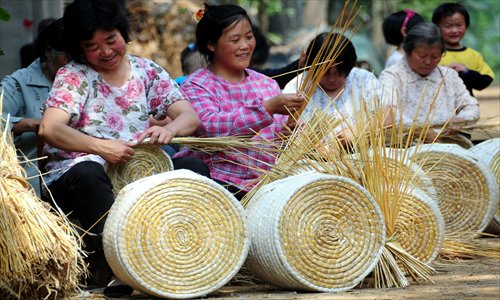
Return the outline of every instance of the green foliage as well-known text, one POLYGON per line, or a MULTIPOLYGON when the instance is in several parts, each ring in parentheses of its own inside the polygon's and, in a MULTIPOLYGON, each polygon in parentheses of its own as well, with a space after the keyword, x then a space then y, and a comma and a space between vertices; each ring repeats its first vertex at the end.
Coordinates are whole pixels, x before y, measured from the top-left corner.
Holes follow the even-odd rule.
MULTIPOLYGON (((0 9, 0 21, 9 21, 11 17, 9 13, 4 9, 1 6, 0 9)), ((3 55, 4 55, 4 53, 2 49, 0 49, 0 56, 3 55)))
POLYGON ((496 0, 469 0, 455 1, 451 0, 447 1, 443 0, 397 0, 395 7, 395 11, 407 8, 412 8, 424 17, 426 21, 431 21, 433 10, 439 5, 446 2, 458 2, 465 6, 469 13, 470 17, 470 25, 465 35, 463 42, 465 46, 470 47, 480 52, 483 56, 485 60, 495 73, 495 80, 493 84, 499 85, 500 73, 500 1, 496 0))

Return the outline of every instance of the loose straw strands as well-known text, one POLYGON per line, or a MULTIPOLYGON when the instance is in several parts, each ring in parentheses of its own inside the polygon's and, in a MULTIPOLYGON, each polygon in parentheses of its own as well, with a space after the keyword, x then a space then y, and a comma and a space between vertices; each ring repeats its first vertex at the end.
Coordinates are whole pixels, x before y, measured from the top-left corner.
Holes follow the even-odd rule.
MULTIPOLYGON (((48 204, 37 199, 29 184, 24 177, 21 168, 18 163, 10 131, 2 126, 4 121, 8 124, 7 120, 0 120, 0 253, 0 299, 57 299, 65 297, 79 289, 79 281, 87 272, 83 259, 83 254, 77 235, 65 217, 50 209, 48 204)), ((0 111, 2 103, 0 95, 0 111)))

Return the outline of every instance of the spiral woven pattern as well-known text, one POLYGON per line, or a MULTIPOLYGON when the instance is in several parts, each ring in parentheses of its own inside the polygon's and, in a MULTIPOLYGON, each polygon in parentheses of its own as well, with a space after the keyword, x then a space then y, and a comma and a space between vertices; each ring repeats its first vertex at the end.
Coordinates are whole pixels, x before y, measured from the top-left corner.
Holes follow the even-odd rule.
POLYGON ((353 181, 343 177, 312 172, 307 172, 276 181, 262 187, 250 201, 247 207, 252 231, 251 246, 246 266, 258 277, 273 284, 287 288, 329 292, 346 290, 354 287, 370 273, 379 259, 385 242, 385 225, 382 213, 375 201, 365 189, 353 181))
POLYGON ((484 164, 477 161, 476 157, 469 151, 457 145, 449 144, 429 144, 422 146, 411 154, 411 159, 420 165, 432 180, 436 193, 436 198, 445 221, 446 233, 451 234, 470 232, 474 236, 482 232, 492 219, 498 204, 498 189, 492 174, 484 164))
POLYGON ((116 196, 124 186, 137 180, 149 176, 154 175, 173 170, 173 163, 167 153, 157 146, 145 144, 141 144, 134 146, 134 154, 129 162, 122 164, 106 164, 106 172, 110 179, 113 185, 113 190, 116 196))
POLYGON ((422 262, 427 264, 432 262, 438 255, 445 236, 445 226, 443 217, 436 202, 420 189, 416 189, 400 195, 403 199, 395 226, 395 234, 399 243, 403 249, 422 262))
MULTIPOLYGON (((476 155, 479 160, 486 164, 493 173, 496 179, 497 186, 500 186, 500 138, 495 138, 483 142, 476 145, 469 150, 476 155)), ((491 225, 495 226, 497 229, 497 233, 500 233, 500 205, 497 205, 496 211, 491 225)))
POLYGON ((106 258, 115 275, 133 288, 155 296, 180 299, 203 296, 218 289, 228 282, 236 274, 243 264, 249 249, 250 237, 244 209, 234 196, 213 181, 187 170, 179 170, 160 174, 145 178, 128 185, 122 189, 110 211, 105 225, 103 242, 106 258))

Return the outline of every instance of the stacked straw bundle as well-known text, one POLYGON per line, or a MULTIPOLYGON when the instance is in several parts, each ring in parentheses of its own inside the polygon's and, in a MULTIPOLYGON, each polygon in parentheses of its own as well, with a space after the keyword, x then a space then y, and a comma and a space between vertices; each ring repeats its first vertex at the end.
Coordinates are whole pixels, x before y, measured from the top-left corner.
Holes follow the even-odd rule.
POLYGON ((432 180, 436 193, 436 198, 445 221, 446 235, 463 234, 468 233, 472 237, 476 237, 483 231, 493 218, 498 204, 498 187, 491 171, 469 151, 453 144, 428 144, 421 147, 417 150, 410 153, 411 160, 417 162, 432 180))
POLYGON ((113 185, 113 190, 116 196, 124 186, 137 180, 145 177, 173 170, 173 165, 172 161, 167 153, 157 146, 146 144, 139 144, 134 147, 134 154, 129 162, 122 164, 106 164, 106 172, 110 178, 113 185))
MULTIPOLYGON (((500 187, 500 138, 496 138, 488 140, 476 145, 469 150, 476 155, 477 159, 485 164, 493 173, 496 178, 497 185, 500 187)), ((497 206, 495 214, 491 222, 488 227, 493 233, 500 234, 500 204, 497 206)))
MULTIPOLYGON (((2 128, 4 120, 0 120, 0 299, 55 299, 65 297, 79 288, 79 281, 86 273, 86 267, 83 261, 83 254, 79 240, 75 232, 65 217, 50 209, 48 204, 38 199, 25 177, 23 169, 19 166, 10 131, 2 128)), ((0 96, 0 112, 2 104, 0 96)))
POLYGON ((106 259, 117 277, 133 288, 158 297, 175 298, 190 298, 203 296, 220 288, 236 275, 246 259, 250 242, 249 228, 244 209, 232 194, 212 180, 187 170, 177 170, 140 179, 124 187, 120 192, 108 215, 103 234, 103 242, 106 259))
POLYGON ((262 279, 279 286, 304 290, 332 292, 347 290, 357 285, 372 271, 380 257, 385 241, 385 227, 382 213, 374 200, 364 188, 347 178, 313 172, 306 172, 270 183, 260 188, 247 205, 252 237, 250 250, 246 265, 251 272, 262 279))

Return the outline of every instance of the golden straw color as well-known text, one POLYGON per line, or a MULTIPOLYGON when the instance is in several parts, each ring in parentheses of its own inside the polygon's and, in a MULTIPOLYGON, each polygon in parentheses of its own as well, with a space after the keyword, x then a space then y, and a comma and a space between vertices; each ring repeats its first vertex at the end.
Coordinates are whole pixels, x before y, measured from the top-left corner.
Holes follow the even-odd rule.
POLYGON ((249 227, 245 211, 235 197, 220 185, 207 178, 187 170, 177 170, 147 177, 136 181, 124 187, 119 193, 106 221, 103 236, 104 251, 108 262, 116 276, 135 289, 159 297, 179 299, 201 297, 220 288, 236 275, 247 256, 250 240, 249 227))
MULTIPOLYGON (((25 173, 18 161, 10 129, 3 126, 9 122, 0 117, 0 299, 62 299, 79 290, 80 286, 80 279, 88 273, 83 260, 84 254, 81 249, 81 245, 76 233, 64 215, 60 215, 45 202, 37 198, 31 186, 25 178, 25 173)), ((0 99, 0 112, 2 109, 3 90, 0 99)))
POLYGON ((252 235, 251 246, 246 265, 257 277, 281 287, 305 290, 333 292, 351 289, 363 280, 372 270, 380 257, 385 241, 385 228, 382 213, 374 200, 364 188, 350 179, 310 171, 275 181, 261 187, 247 205, 252 235))
POLYGON ((139 144, 134 147, 134 154, 129 162, 122 164, 106 164, 105 169, 113 185, 113 191, 116 195, 124 186, 137 180, 145 177, 174 170, 172 161, 166 152, 159 147, 154 145, 144 144, 139 144))
POLYGON ((436 197, 445 221, 447 235, 460 234, 464 237, 476 238, 491 221, 495 213, 498 203, 498 187, 490 170, 483 164, 478 162, 476 157, 469 151, 453 144, 429 144, 410 154, 412 161, 424 163, 420 165, 431 179, 436 190, 436 197))
MULTIPOLYGON (((469 150, 476 155, 477 159, 485 164, 493 173, 496 179, 497 186, 500 186, 500 138, 495 138, 480 143, 476 145, 469 150)), ((489 230, 496 234, 500 234, 500 204, 497 205, 495 214, 491 222, 488 227, 489 230)))

